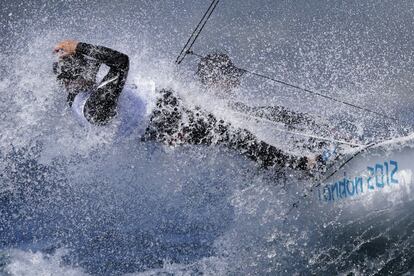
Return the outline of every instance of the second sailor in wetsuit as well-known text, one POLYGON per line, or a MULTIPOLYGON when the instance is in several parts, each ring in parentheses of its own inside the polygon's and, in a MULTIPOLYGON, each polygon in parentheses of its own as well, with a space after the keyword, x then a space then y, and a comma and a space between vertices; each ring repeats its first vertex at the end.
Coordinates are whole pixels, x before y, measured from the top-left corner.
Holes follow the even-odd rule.
MULTIPOLYGON (((231 93, 240 85, 242 76, 246 73, 246 71, 235 66, 235 65, 228 55, 220 52, 213 52, 201 58, 198 64, 196 74, 200 82, 207 88, 212 88, 225 93, 231 93)), ((308 116, 306 114, 292 111, 282 106, 249 106, 241 102, 235 102, 230 105, 235 110, 285 124, 288 127, 296 127, 304 125, 309 126, 316 126, 316 123, 308 116)))
MULTIPOLYGON (((189 144, 223 145, 235 150, 255 161, 265 168, 274 167, 278 168, 287 167, 303 170, 307 170, 314 165, 314 161, 307 158, 290 155, 260 140, 252 133, 244 129, 235 128, 231 124, 218 119, 213 115, 198 108, 192 109, 187 108, 176 94, 169 90, 161 90, 155 107, 148 119, 141 122, 146 124, 146 128, 142 136, 142 141, 155 141, 170 145, 189 144)), ((103 125, 110 123, 117 113, 118 103, 125 84, 129 68, 129 57, 117 51, 108 48, 70 40, 65 40, 56 45, 54 51, 59 54, 59 60, 53 67, 58 80, 63 83, 68 93, 67 101, 71 106, 84 91, 88 91, 84 100, 83 108, 79 112, 90 124, 103 125), (96 83, 96 76, 101 64, 107 65, 110 70, 100 83, 96 83)))

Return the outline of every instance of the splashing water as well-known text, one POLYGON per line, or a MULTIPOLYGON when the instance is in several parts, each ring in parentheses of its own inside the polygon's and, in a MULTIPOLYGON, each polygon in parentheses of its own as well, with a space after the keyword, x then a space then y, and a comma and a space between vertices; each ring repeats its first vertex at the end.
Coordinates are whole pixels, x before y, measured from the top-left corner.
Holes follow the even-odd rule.
MULTIPOLYGON (((1 12, 2 49, 0 71, 0 275, 186 275, 201 274, 212 275, 369 274, 408 273, 414 271, 412 202, 402 205, 396 196, 391 207, 380 212, 355 213, 351 202, 327 211, 310 203, 285 220, 285 215, 304 187, 312 185, 311 180, 298 173, 289 170, 278 172, 260 170, 254 163, 223 147, 185 146, 172 149, 155 143, 143 143, 133 136, 121 141, 115 139, 113 129, 83 129, 72 117, 65 104, 66 95, 55 82, 51 70, 53 45, 61 39, 70 37, 115 48, 128 54, 131 60, 130 83, 145 82, 158 88, 173 88, 189 106, 199 105, 218 116, 250 130, 267 141, 280 143, 269 126, 233 114, 228 108, 228 102, 239 101, 259 106, 281 104, 295 110, 326 118, 334 126, 349 120, 359 130, 362 142, 398 135, 401 126, 362 114, 250 78, 246 78, 235 94, 224 97, 200 88, 193 75, 193 59, 178 70, 171 62, 205 7, 205 1, 152 1, 145 3, 106 1, 36 3, 29 1, 19 4, 9 1, 1 12)), ((275 6, 274 1, 247 1, 241 4, 230 1, 221 4, 209 23, 220 25, 224 31, 208 28, 195 46, 202 51, 226 47, 237 64, 281 77, 304 86, 330 91, 332 95, 380 109, 392 115, 399 114, 404 121, 410 121, 414 104, 410 94, 413 83, 412 58, 408 49, 412 40, 412 16, 414 11, 409 1, 402 1, 398 6, 391 1, 379 4, 374 1, 341 7, 322 1, 312 4, 306 3, 275 6), (387 33, 380 39, 381 30, 400 31, 398 38, 387 33), (360 13, 371 15, 369 23, 361 24, 360 13), (343 13, 348 13, 348 19, 341 24, 343 13), (388 18, 381 17, 388 10, 388 18), (397 25, 405 26, 406 32, 397 25)), ((281 148, 291 151, 289 140, 281 148)))

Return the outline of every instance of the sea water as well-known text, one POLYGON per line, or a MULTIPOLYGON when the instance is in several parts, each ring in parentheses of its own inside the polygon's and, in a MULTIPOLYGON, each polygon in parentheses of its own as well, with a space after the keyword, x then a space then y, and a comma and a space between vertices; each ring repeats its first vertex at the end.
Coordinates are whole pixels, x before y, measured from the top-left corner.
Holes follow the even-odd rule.
MULTIPOLYGON (((146 2, 124 1, 15 2, 9 0, 2 9, 1 18, 0 111, 0 275, 261 275, 408 274, 413 271, 413 202, 398 200, 398 190, 394 190, 396 200, 388 208, 373 212, 353 211, 354 202, 344 200, 340 206, 329 205, 328 210, 305 202, 291 213, 292 204, 302 196, 304 189, 314 184, 306 174, 288 170, 262 170, 253 162, 226 148, 190 145, 172 148, 155 143, 143 143, 134 134, 122 140, 116 138, 115 129, 94 127, 86 129, 77 124, 66 105, 66 94, 55 82, 51 66, 54 58, 51 52, 55 43, 65 37, 112 47, 128 54, 132 63, 128 81, 152 84, 154 89, 173 88, 189 106, 199 105, 238 126, 247 128, 266 141, 276 143, 287 152, 297 140, 281 139, 270 127, 226 112, 228 102, 240 101, 255 105, 283 105, 294 110, 328 118, 334 128, 350 121, 360 143, 392 136, 403 124, 388 122, 379 116, 363 113, 246 76, 240 88, 231 95, 222 96, 219 91, 204 91, 193 77, 196 61, 192 56, 178 69, 171 63, 207 6, 206 1, 156 1, 146 2)), ((313 88, 409 121, 412 114, 411 88, 413 83, 411 50, 413 9, 410 1, 377 3, 372 1, 356 4, 322 1, 285 4, 272 1, 222 2, 194 49, 202 53, 219 48, 230 52, 236 64, 258 70, 300 85, 313 88)), ((310 153, 301 145, 304 154, 310 153)))

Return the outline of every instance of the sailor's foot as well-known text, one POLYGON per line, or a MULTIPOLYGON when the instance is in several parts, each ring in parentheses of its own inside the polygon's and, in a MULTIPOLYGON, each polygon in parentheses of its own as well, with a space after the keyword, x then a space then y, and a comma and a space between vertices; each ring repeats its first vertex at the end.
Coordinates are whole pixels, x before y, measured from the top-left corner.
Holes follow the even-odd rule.
POLYGON ((311 176, 314 176, 318 174, 322 173, 326 171, 326 163, 323 159, 322 155, 319 155, 315 156, 308 156, 307 159, 307 168, 311 176))

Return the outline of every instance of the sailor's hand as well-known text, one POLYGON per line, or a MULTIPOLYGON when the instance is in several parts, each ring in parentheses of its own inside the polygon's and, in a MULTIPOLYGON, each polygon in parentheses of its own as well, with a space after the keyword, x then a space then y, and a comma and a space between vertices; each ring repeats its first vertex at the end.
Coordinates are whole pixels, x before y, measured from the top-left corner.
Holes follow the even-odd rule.
POLYGON ((61 58, 75 54, 76 50, 76 48, 79 42, 74 40, 64 40, 60 42, 54 47, 54 52, 58 54, 60 58, 61 58))
POLYGON ((317 162, 316 157, 312 156, 308 156, 307 159, 307 168, 308 170, 312 170, 316 168, 317 162))
POLYGON ((326 162, 323 159, 322 155, 317 155, 315 156, 307 156, 307 168, 312 174, 315 173, 322 173, 326 172, 327 166, 326 162))

